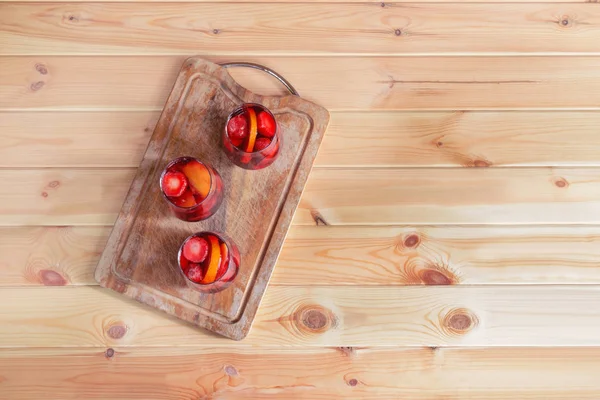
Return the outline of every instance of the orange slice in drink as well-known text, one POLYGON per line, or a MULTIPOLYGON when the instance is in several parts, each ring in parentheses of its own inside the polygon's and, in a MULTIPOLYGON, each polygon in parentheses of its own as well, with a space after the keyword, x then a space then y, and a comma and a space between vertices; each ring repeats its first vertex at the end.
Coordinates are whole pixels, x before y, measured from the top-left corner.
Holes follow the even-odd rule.
POLYGON ((223 241, 220 245, 221 255, 221 260, 219 270, 218 269, 217 279, 220 279, 226 272, 228 267, 229 261, 228 247, 227 246, 223 241))
POLYGON ((203 284, 207 284, 212 283, 216 280, 218 271, 221 264, 221 249, 218 238, 212 235, 208 236, 209 242, 209 251, 210 257, 209 264, 204 277, 201 282, 203 284))
POLYGON ((211 182, 209 170, 202 164, 195 160, 192 160, 183 166, 181 169, 187 178, 190 186, 195 193, 199 194, 202 198, 202 200, 208 196, 210 189, 211 182))
POLYGON ((250 125, 250 130, 246 149, 244 150, 247 152, 253 152, 258 130, 257 118, 255 110, 252 108, 248 108, 248 112, 250 125))

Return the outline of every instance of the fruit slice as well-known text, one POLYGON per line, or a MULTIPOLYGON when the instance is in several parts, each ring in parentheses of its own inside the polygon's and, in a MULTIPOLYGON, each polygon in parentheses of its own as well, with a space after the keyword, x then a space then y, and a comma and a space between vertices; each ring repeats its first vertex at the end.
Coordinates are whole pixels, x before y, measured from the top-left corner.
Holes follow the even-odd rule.
POLYGON ((227 125, 227 132, 229 137, 232 141, 241 142, 247 137, 248 133, 248 122, 243 114, 240 114, 231 118, 227 125))
POLYGON ((200 263, 204 261, 207 257, 209 248, 206 239, 199 237, 193 237, 188 240, 184 244, 182 253, 185 258, 191 262, 196 263, 200 263))
POLYGON ((169 198, 173 204, 179 207, 181 207, 188 208, 196 205, 196 201, 192 192, 188 189, 186 189, 181 196, 175 197, 171 197, 169 198))
POLYGON ((223 242, 220 244, 221 256, 221 260, 216 279, 221 279, 227 270, 229 263, 229 254, 227 245, 223 242))
POLYGON ((186 272, 186 276, 192 281, 196 283, 201 283, 201 282, 203 278, 203 270, 200 264, 196 264, 195 263, 191 264, 186 272))
POLYGON ((193 192, 200 195, 204 199, 208 194, 210 190, 211 181, 209 172, 207 168, 202 164, 195 160, 192 160, 186 164, 181 168, 183 172, 188 179, 189 185, 193 192))
POLYGON ((275 121, 272 116, 268 113, 262 110, 257 116, 258 133, 271 139, 275 134, 276 129, 276 125, 275 121))
POLYGON ((253 152, 256 139, 257 135, 257 118, 255 110, 252 108, 248 108, 248 113, 250 124, 250 128, 247 145, 245 151, 248 152, 253 152))
POLYGON ((184 192, 188 185, 188 181, 183 173, 176 171, 170 171, 165 173, 162 180, 162 188, 165 194, 170 197, 177 197, 181 196, 184 192))
POLYGON ((203 284, 207 284, 212 283, 216 280, 218 271, 221 263, 221 253, 219 241, 217 237, 210 235, 208 239, 210 243, 210 258, 206 272, 206 273, 202 281, 203 284))

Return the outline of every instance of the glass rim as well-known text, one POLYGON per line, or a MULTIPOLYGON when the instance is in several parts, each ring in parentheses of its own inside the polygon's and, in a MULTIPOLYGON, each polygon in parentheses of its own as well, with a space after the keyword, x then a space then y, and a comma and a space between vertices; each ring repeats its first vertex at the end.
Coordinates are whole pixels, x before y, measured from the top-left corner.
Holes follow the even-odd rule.
POLYGON ((192 210, 200 206, 208 199, 210 195, 214 192, 216 183, 215 182, 213 171, 216 172, 210 165, 201 161, 195 157, 189 156, 180 156, 170 161, 163 170, 160 176, 159 181, 159 186, 162 194, 165 199, 174 207, 178 209, 185 210, 192 210), (184 159, 189 159, 194 160, 201 164, 208 170, 210 179, 210 187, 209 192, 205 198, 201 201, 190 207, 185 207, 179 206, 173 203, 170 199, 165 193, 163 187, 163 176, 167 173, 169 168, 175 164, 182 161, 184 159))
POLYGON ((226 138, 233 147, 242 153, 247 154, 259 154, 274 147, 276 143, 280 141, 279 134, 279 129, 278 124, 272 112, 266 107, 260 104, 256 103, 244 103, 236 108, 229 114, 224 129, 226 138), (229 135, 227 127, 229 122, 235 113, 249 106, 256 106, 264 110, 269 113, 275 122, 275 133, 269 145, 263 149, 250 152, 245 151, 234 145, 229 135), (277 138, 277 140, 274 139, 277 138))
MULTIPOLYGON (((181 265, 181 260, 183 248, 188 241, 194 237, 197 237, 205 235, 213 235, 217 237, 227 248, 229 257, 229 263, 233 262, 232 261, 232 254, 231 247, 227 239, 221 235, 212 231, 199 231, 190 235, 185 239, 183 241, 179 248, 177 255, 177 261, 178 267, 180 272, 189 283, 203 287, 213 285, 220 282, 225 273, 218 279, 210 283, 198 283, 193 281, 186 276, 181 265)), ((229 271, 230 264, 227 269, 229 271)))

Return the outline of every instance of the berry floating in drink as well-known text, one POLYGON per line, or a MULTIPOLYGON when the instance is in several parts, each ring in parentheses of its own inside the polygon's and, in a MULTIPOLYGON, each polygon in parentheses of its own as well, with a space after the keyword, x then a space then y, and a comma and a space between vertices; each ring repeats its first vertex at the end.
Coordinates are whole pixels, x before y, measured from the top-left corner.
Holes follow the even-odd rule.
POLYGON ((278 156, 281 143, 276 121, 272 113, 262 105, 251 103, 247 103, 233 111, 228 118, 223 137, 225 151, 232 162, 245 169, 255 170, 264 168, 272 164, 278 156))

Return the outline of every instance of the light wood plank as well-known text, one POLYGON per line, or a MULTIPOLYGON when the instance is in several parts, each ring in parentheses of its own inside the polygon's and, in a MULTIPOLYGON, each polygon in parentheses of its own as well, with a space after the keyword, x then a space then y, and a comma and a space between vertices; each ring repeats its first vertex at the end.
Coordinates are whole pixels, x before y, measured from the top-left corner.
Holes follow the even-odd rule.
POLYGON ((383 8, 378 4, 302 4, 261 3, 251 4, 154 3, 151 7, 137 3, 0 3, 0 42, 4 43, 1 54, 191 54, 236 54, 245 55, 268 54, 364 54, 503 53, 600 53, 600 10, 593 4, 450 4, 389 4, 383 8))
POLYGON ((0 167, 133 167, 138 167, 160 113, 155 111, 143 112, 0 112, 0 167))
MULTIPOLYGON (((600 111, 565 111, 561 112, 539 111, 502 112, 462 111, 458 112, 336 112, 331 115, 331 122, 315 163, 316 166, 364 166, 431 167, 474 166, 476 161, 491 166, 600 166, 600 137, 597 133, 600 125, 600 111)), ((0 112, 0 167, 137 167, 140 161, 159 114, 155 111, 137 112, 0 112)))
POLYGON ((96 285, 93 274, 112 228, 100 226, 96 227, 0 227, 0 285, 13 285, 17 286, 32 285, 96 285))
POLYGON ((68 398, 103 399, 172 399, 176 398, 194 399, 213 396, 223 399, 260 399, 275 398, 346 399, 359 397, 365 399, 404 398, 427 400, 448 399, 506 399, 518 395, 518 399, 533 400, 561 399, 565 400, 596 399, 600 385, 597 380, 600 352, 597 348, 484 348, 463 349, 451 348, 422 349, 380 348, 317 348, 313 347, 285 348, 236 349, 126 348, 114 348, 110 358, 105 349, 11 349, 0 352, 0 391, 11 399, 63 399, 68 398))
MULTIPOLYGON (((316 168, 312 172, 294 218, 294 225, 330 224, 335 225, 470 224, 600 224, 600 168, 536 168, 368 169, 332 169, 316 168)), ((114 221, 135 173, 135 169, 6 169, 0 170, 0 226, 29 225, 110 225, 114 221)))
MULTIPOLYGON (((600 227, 546 227, 542 226, 522 227, 409 227, 311 227, 295 226, 290 230, 272 279, 270 286, 312 285, 316 278, 321 285, 389 285, 540 284, 600 284, 600 227)), ((110 231, 110 227, 0 227, 0 286, 79 285, 96 285, 93 273, 110 231)))
POLYGON ((0 225, 54 225, 89 224, 112 225, 123 202, 136 170, 131 169, 32 169, 18 170, 4 169, 0 170, 0 178, 7 186, 0 190, 0 225))
POLYGON ((318 223, 337 225, 452 224, 531 224, 535 223, 558 224, 570 223, 591 224, 600 221, 596 216, 600 210, 600 169, 520 168, 502 169, 480 168, 432 169, 357 169, 316 169, 312 173, 293 221, 297 224, 308 225, 318 223))
MULTIPOLYGON (((563 109, 600 109, 600 57, 257 57, 243 56, 244 61, 256 62, 270 67, 279 72, 295 85, 302 96, 331 110, 418 110, 523 109, 563 109)), ((33 109, 66 110, 80 109, 161 110, 184 57, 0 57, 0 110, 29 110, 33 109)), ((285 94, 280 84, 259 71, 238 68, 231 71, 236 80, 249 89, 259 94, 285 94)), ((240 59, 240 55, 225 57, 209 57, 212 61, 221 62, 240 59)))
POLYGON ((0 329, 0 347, 115 346, 147 346, 218 347, 295 345, 346 346, 563 346, 576 344, 580 346, 600 346, 600 286, 590 285, 568 286, 495 286, 409 287, 401 288, 389 286, 369 287, 341 287, 313 285, 307 286, 269 287, 249 336, 239 343, 201 331, 148 307, 140 305, 107 290, 96 287, 3 288, 0 295, 0 315, 4 316, 0 329))
POLYGON ((444 227, 411 226, 399 227, 305 227, 295 226, 291 230, 281 254, 272 281, 272 285, 309 285, 316 282, 329 285, 398 285, 539 284, 600 283, 600 231, 599 227, 535 226, 517 227, 513 226, 503 227, 454 226, 444 227))

